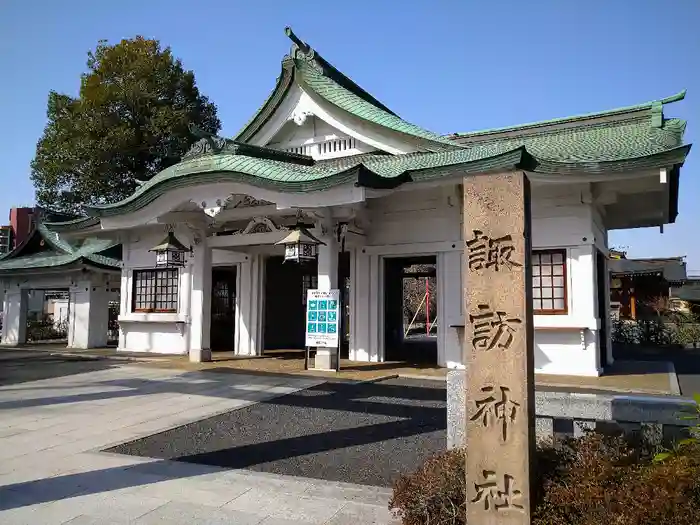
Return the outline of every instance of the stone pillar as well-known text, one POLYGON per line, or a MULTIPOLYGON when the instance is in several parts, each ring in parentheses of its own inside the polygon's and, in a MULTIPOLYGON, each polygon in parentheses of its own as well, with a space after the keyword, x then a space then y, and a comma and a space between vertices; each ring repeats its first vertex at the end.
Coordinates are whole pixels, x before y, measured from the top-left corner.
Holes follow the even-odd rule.
POLYGON ((265 259, 263 255, 245 255, 245 260, 238 265, 238 282, 239 288, 236 294, 236 311, 234 351, 235 355, 252 356, 261 355, 263 342, 262 325, 262 319, 264 311, 264 287, 265 259))
MULTIPOLYGON (((339 288, 337 279, 338 271, 338 246, 337 239, 330 230, 330 235, 320 236, 320 240, 326 244, 318 246, 318 289, 326 291, 339 288)), ((329 348, 317 348, 314 363, 314 369, 335 370, 339 353, 339 349, 329 348)))
POLYGON ((512 173, 464 177, 464 237, 465 293, 466 297, 464 350, 467 373, 466 393, 467 499, 467 522, 482 525, 530 525, 530 496, 531 464, 535 440, 534 431, 534 368, 531 277, 530 208, 529 182, 524 173, 512 173))
POLYGON ((70 290, 68 326, 68 347, 81 349, 106 347, 108 338, 109 299, 105 283, 94 283, 87 280, 77 282, 70 290))
POLYGON ((450 368, 463 368, 463 346, 460 335, 463 330, 455 325, 463 325, 462 291, 462 253, 458 251, 437 253, 437 280, 438 314, 439 318, 438 327, 438 366, 450 368))
POLYGON ((5 294, 3 311, 2 342, 5 345, 14 346, 26 343, 27 320, 28 291, 17 288, 13 290, 10 287, 5 294))
MULTIPOLYGON (((131 297, 129 285, 129 270, 123 266, 121 270, 120 287, 120 304, 119 317, 126 317, 130 312, 130 303, 131 297)), ((126 333, 123 325, 119 322, 119 333, 118 350, 126 350, 126 333)))
POLYGON ((191 281, 191 292, 190 299, 191 303, 190 316, 190 338, 189 357, 191 362, 200 362, 211 361, 210 337, 211 315, 211 292, 212 280, 211 249, 203 242, 194 248, 191 281))
POLYGON ((597 296, 599 292, 597 284, 596 263, 597 248, 591 243, 570 248, 572 272, 571 279, 572 315, 577 318, 584 321, 586 329, 581 342, 586 353, 578 359, 576 372, 581 375, 595 376, 601 374, 604 363, 600 362, 598 339, 601 315, 598 309, 597 296))
POLYGON ((380 259, 378 255, 372 255, 365 253, 365 248, 354 248, 351 252, 351 263, 350 338, 350 359, 355 361, 374 362, 380 361, 381 322, 379 305, 380 271, 380 259))

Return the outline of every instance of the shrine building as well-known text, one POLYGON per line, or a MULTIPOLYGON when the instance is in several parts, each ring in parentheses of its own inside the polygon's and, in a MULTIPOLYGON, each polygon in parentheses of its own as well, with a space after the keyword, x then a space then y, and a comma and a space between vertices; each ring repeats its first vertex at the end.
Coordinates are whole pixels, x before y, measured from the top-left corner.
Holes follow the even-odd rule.
MULTIPOLYGON (((48 249, 65 248, 82 288, 84 317, 80 331, 101 333, 105 318, 88 299, 111 291, 110 279, 119 282, 119 351, 188 354, 193 361, 211 360, 212 351, 229 350, 240 356, 258 356, 276 349, 303 349, 305 344, 305 305, 307 289, 341 289, 341 356, 363 362, 408 361, 461 369, 465 331, 463 300, 468 265, 511 265, 508 238, 492 238, 488 232, 462 232, 462 178, 488 173, 525 172, 531 183, 531 231, 536 372, 549 374, 598 375, 612 359, 609 320, 608 231, 662 225, 676 221, 680 170, 691 147, 682 141, 686 122, 666 115, 667 106, 684 98, 685 92, 661 100, 607 111, 491 130, 443 135, 426 130, 401 118, 287 29, 292 44, 272 92, 232 140, 203 134, 181 161, 158 174, 121 202, 87 208, 85 218, 42 225, 48 249), (407 285, 430 280, 424 303, 436 305, 416 334, 404 303, 407 285), (99 253, 120 244, 121 264, 99 253)), ((27 302, 22 293, 34 277, 18 276, 19 260, 0 259, 0 274, 6 286, 3 344, 22 344, 22 312, 27 302)), ((316 367, 328 368, 333 360, 328 350, 318 352, 316 367)), ((84 347, 103 339, 83 334, 84 347)), ((494 311, 494 324, 508 319, 494 311)))

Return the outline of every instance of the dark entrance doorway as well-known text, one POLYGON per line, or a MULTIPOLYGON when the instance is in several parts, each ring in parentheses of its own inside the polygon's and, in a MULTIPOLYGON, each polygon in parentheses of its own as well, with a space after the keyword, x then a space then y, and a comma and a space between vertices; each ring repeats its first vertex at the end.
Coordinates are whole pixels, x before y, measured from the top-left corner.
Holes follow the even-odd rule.
POLYGON ((305 349, 305 314, 307 290, 316 287, 317 279, 317 262, 311 262, 302 264, 292 263, 284 263, 284 258, 280 256, 271 256, 266 260, 265 289, 265 303, 264 350, 283 349, 305 349))
POLYGON ((433 364, 437 363, 437 305, 436 256, 422 256, 418 257, 385 258, 384 287, 385 359, 389 361, 407 361, 433 364))
POLYGON ((606 256, 601 252, 596 250, 596 261, 598 316, 600 320, 600 326, 598 346, 599 350, 599 366, 602 370, 607 364, 608 334, 609 326, 609 317, 607 307, 611 297, 607 293, 607 282, 609 277, 606 266, 606 256))
POLYGON ((211 327, 210 344, 212 351, 229 351, 234 350, 235 325, 236 283, 237 271, 235 267, 216 267, 212 269, 212 286, 211 327))
MULTIPOLYGON (((282 256, 271 256, 266 260, 265 277, 264 350, 293 349, 305 349, 306 310, 307 290, 318 288, 318 267, 316 261, 300 264, 289 262, 285 264, 282 256)), ((340 356, 347 359, 349 351, 349 308, 350 286, 350 261, 349 252, 338 253, 338 284, 341 294, 341 301, 340 356)))

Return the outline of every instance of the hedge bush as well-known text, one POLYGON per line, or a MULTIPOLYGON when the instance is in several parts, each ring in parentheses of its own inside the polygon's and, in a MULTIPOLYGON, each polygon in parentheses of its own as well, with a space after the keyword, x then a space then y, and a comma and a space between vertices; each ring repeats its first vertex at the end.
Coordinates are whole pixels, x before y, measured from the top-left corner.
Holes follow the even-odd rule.
MULTIPOLYGON (((676 454, 662 462, 653 462, 653 450, 644 443, 634 443, 623 437, 590 433, 580 438, 570 439, 556 445, 539 446, 536 453, 536 483, 533 488, 533 525, 646 525, 700 525, 700 445, 686 445, 676 454)), ((456 449, 431 458, 418 471, 397 479, 389 507, 404 525, 457 525, 466 523, 466 500, 465 449, 456 449)))

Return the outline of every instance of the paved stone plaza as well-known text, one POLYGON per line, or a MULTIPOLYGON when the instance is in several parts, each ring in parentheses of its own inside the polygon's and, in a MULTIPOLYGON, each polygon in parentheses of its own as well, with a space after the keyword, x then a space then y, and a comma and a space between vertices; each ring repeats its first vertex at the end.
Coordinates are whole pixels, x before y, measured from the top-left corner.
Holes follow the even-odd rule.
POLYGON ((0 386, 0 524, 59 524, 184 523, 231 524, 383 524, 392 522, 387 507, 389 489, 213 467, 104 453, 100 450, 213 415, 319 384, 319 380, 168 370, 132 365, 124 365, 80 374, 0 386))

